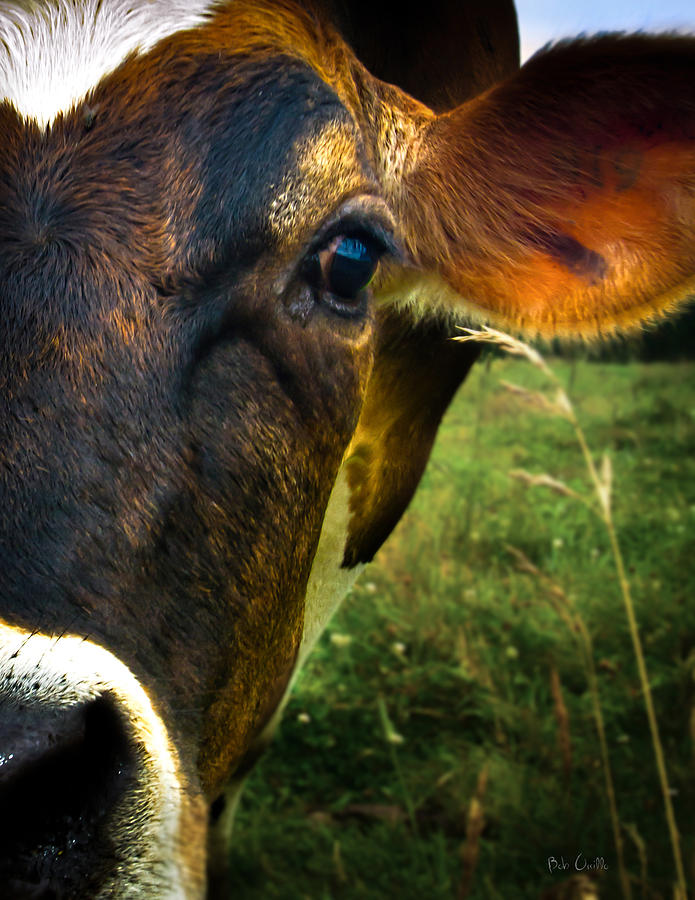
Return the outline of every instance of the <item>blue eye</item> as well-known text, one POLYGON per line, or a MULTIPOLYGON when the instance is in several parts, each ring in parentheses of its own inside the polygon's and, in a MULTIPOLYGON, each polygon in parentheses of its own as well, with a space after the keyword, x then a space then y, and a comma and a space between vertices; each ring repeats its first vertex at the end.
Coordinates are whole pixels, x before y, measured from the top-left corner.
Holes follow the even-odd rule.
POLYGON ((353 315, 364 299, 363 290, 371 280, 376 270, 380 259, 384 252, 384 247, 376 240, 365 234, 357 236, 338 235, 317 252, 305 260, 302 271, 305 279, 317 292, 317 298, 338 312, 353 315))
POLYGON ((358 237, 342 237, 334 248, 332 257, 329 261, 326 274, 326 288, 341 299, 355 299, 371 280, 376 270, 381 255, 377 248, 358 237))

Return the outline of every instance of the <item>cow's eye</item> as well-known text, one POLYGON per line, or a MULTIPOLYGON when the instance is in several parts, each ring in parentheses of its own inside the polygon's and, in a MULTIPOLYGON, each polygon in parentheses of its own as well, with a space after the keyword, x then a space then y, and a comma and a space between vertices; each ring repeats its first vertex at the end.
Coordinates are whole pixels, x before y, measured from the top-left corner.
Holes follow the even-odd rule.
POLYGON ((306 260, 304 271, 305 277, 314 288, 327 298, 331 305, 349 307, 355 304, 361 304, 364 289, 372 279, 385 249, 378 241, 364 234, 357 235, 337 235, 325 246, 306 260))
POLYGON ((376 247, 361 238, 353 237, 340 237, 328 263, 328 270, 326 276, 326 284, 329 291, 343 299, 353 299, 366 287, 374 275, 381 254, 376 247))

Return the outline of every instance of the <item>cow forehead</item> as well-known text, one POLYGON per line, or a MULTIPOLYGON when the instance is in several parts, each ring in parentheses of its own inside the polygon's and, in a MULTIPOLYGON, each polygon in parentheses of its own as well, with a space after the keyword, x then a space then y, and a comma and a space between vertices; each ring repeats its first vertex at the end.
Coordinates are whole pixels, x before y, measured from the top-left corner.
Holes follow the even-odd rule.
POLYGON ((29 4, 17 1, 0 3, 0 96, 12 102, 19 112, 45 126, 60 113, 68 110, 131 54, 146 51, 164 38, 179 31, 203 24, 214 5, 213 0, 149 0, 135 4, 129 0, 53 0, 43 4, 29 4))
MULTIPOLYGON (((156 97, 156 82, 171 82, 166 69, 177 55, 187 61, 218 56, 235 68, 234 57, 254 58, 261 66, 268 60, 279 77, 287 66, 304 66, 318 85, 304 110, 291 112, 304 122, 325 115, 327 85, 321 80, 336 81, 324 72, 323 53, 331 54, 331 42, 317 23, 297 22, 297 10, 237 0, 152 0, 136 4, 125 0, 0 0, 0 101, 6 100, 22 117, 44 129, 82 105, 111 73, 121 69, 123 76, 114 80, 120 87, 131 78, 127 101, 133 107, 143 107, 156 97), (149 53, 151 65, 142 61, 149 53)), ((304 175, 329 172, 339 166, 342 174, 355 163, 354 130, 337 136, 335 132, 297 148, 304 175)), ((291 190, 293 207, 298 205, 296 176, 277 185, 281 193, 273 206, 275 214, 291 190)), ((209 72, 203 71, 199 83, 216 90, 209 72)), ((329 180, 335 186, 335 170, 318 190, 323 194, 329 180)), ((92 105, 83 107, 83 115, 92 118, 92 105)), ((283 230, 292 229, 295 218, 291 215, 283 230)), ((365 167, 364 154, 360 154, 359 167, 365 167)), ((202 94, 196 85, 196 100, 202 94)), ((257 99, 262 104, 262 87, 257 99)), ((329 89, 337 105, 338 97, 329 89)))
POLYGON ((142 247, 143 222, 147 229, 147 260, 137 260, 166 278, 194 268, 202 257, 220 263, 285 244, 291 255, 344 199, 355 194, 378 192, 354 118, 304 53, 291 54, 286 43, 250 49, 244 43, 247 20, 230 28, 223 9, 212 19, 201 3, 184 11, 174 2, 160 22, 153 17, 160 0, 136 5, 151 10, 135 21, 132 10, 115 0, 79 5, 79 0, 58 0, 31 13, 0 3, 0 93, 10 102, 0 106, 8 143, 13 149, 0 163, 9 190, 0 195, 1 233, 26 235, 30 244, 47 233, 85 247, 103 232, 116 235, 120 246, 142 247), (78 35, 74 60, 61 49, 78 35), (62 95, 63 70, 70 64, 64 79, 79 87, 62 95), (22 39, 28 47, 26 72, 20 65, 22 39), (66 160, 70 168, 68 179, 56 174, 66 160), (134 26, 149 24, 136 42, 134 26), (127 199, 116 185, 129 184, 127 199), (56 52, 45 50, 49 39, 56 44, 56 52), (43 90, 56 81, 57 93, 43 90), (39 106, 48 95, 53 107, 39 106))

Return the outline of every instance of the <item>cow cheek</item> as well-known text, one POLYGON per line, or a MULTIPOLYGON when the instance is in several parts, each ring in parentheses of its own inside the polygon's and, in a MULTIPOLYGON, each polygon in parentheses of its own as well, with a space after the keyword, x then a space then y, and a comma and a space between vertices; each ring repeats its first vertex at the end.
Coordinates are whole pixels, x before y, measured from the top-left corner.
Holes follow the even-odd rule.
MULTIPOLYGON (((197 768, 206 796, 214 799, 280 704, 291 678, 303 632, 306 588, 328 498, 362 403, 372 356, 371 333, 360 345, 340 346, 326 358, 326 335, 304 347, 302 357, 308 360, 307 371, 294 381, 295 394, 280 391, 262 356, 249 348, 227 353, 213 367, 236 373, 236 383, 221 395, 235 397, 228 430, 236 436, 228 458, 222 446, 213 480, 219 492, 225 467, 235 470, 226 499, 218 495, 219 504, 234 507, 224 540, 219 528, 209 528, 223 556, 210 562, 219 572, 226 568, 228 580, 224 607, 215 606, 221 618, 214 625, 217 641, 214 661, 200 657, 196 666, 203 689, 204 714, 197 768), (249 382, 241 383, 238 374, 243 371, 249 382), (258 397, 264 397, 261 410, 256 405, 258 397)), ((219 412, 207 409, 198 420, 219 423, 219 412)), ((210 396, 208 391, 196 390, 198 398, 210 396)))

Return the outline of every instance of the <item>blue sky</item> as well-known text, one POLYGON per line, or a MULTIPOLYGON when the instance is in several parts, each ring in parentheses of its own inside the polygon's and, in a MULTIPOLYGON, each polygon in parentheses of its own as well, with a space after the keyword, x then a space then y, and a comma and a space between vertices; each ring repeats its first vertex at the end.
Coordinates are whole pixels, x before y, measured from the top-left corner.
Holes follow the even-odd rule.
POLYGON ((522 58, 526 57, 549 40, 575 35, 582 32, 593 33, 603 30, 647 30, 651 31, 679 29, 695 33, 695 0, 563 0, 516 0, 522 40, 522 58))

